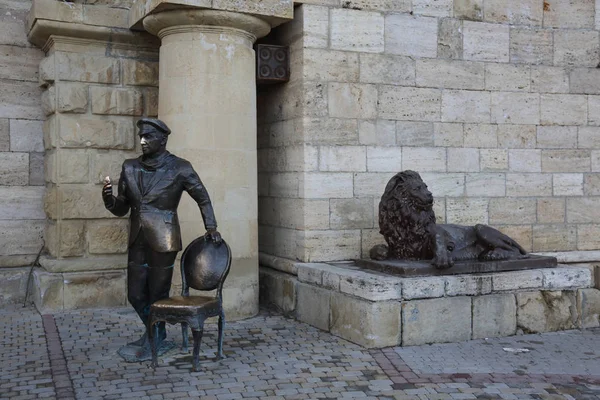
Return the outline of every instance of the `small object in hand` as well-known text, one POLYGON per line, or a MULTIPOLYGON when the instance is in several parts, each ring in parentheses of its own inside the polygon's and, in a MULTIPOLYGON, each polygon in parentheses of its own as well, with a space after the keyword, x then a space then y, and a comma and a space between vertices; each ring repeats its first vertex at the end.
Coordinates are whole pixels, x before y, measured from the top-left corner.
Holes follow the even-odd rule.
POLYGON ((111 181, 109 176, 106 176, 104 179, 104 184, 107 185, 111 184, 111 181))

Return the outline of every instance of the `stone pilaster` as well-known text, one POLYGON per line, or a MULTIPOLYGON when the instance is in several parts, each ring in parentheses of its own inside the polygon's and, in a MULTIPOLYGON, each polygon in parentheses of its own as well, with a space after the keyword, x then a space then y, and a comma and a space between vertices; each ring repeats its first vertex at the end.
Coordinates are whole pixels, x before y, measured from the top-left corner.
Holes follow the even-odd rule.
POLYGON ((116 218, 105 209, 101 199, 102 178, 108 175, 117 181, 122 160, 138 156, 135 121, 143 115, 156 116, 158 93, 158 42, 153 36, 141 33, 132 33, 127 26, 128 11, 109 7, 66 3, 50 0, 34 0, 28 22, 30 42, 42 48, 46 54, 40 65, 39 82, 43 89, 42 104, 46 119, 44 127, 46 197, 45 208, 47 219, 45 233, 46 254, 40 259, 41 267, 35 271, 32 297, 40 310, 55 310, 90 307, 126 305, 125 282, 128 220, 116 218))

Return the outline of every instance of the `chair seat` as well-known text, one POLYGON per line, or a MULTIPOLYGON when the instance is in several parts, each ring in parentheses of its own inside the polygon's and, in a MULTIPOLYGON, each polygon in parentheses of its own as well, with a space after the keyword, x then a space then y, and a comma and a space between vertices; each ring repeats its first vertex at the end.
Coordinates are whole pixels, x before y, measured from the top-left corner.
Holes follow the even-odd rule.
POLYGON ((167 309, 176 311, 180 309, 212 308, 214 307, 218 308, 218 299, 213 297, 201 296, 175 296, 166 299, 160 300, 152 304, 151 309, 159 311, 165 310, 167 309))

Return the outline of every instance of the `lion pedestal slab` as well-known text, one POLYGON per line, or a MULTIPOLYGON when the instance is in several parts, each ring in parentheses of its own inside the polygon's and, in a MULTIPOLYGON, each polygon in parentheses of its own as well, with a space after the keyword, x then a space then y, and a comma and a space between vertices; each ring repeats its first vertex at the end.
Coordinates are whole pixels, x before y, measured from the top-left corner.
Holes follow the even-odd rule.
POLYGON ((386 260, 382 261, 362 259, 356 260, 356 264, 360 267, 392 275, 403 276, 426 276, 449 275, 512 271, 529 269, 550 268, 558 266, 556 257, 529 255, 525 258, 510 260, 484 261, 458 261, 451 268, 441 269, 434 267, 429 260, 421 261, 393 260, 386 260))
POLYGON ((600 325, 598 309, 590 299, 599 298, 600 291, 594 288, 593 265, 568 265, 560 264, 553 268, 540 268, 512 271, 415 277, 394 276, 363 269, 354 262, 332 262, 328 263, 298 263, 285 272, 266 267, 260 268, 261 303, 273 305, 296 319, 368 348, 417 345, 431 343, 457 342, 488 337, 500 337, 528 333, 555 331, 600 325))

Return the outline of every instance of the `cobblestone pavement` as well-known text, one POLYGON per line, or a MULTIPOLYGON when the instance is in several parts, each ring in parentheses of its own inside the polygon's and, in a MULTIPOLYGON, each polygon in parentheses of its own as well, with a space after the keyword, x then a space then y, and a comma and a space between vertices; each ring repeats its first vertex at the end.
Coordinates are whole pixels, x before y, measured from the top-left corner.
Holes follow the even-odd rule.
MULTIPOLYGON (((600 399, 600 329, 473 341, 465 343, 367 350, 312 327, 265 311, 255 318, 226 325, 224 350, 228 358, 219 362, 213 361, 216 344, 216 325, 206 326, 200 372, 191 372, 191 355, 175 350, 161 358, 159 368, 152 370, 148 363, 136 364, 122 362, 116 352, 120 346, 138 337, 141 332, 136 315, 130 309, 76 311, 42 317, 33 309, 6 305, 0 313, 1 344, 0 351, 0 399, 19 399, 55 398, 62 399, 169 399, 176 398, 227 399, 297 399, 320 398, 411 399, 600 399), (507 352, 505 348, 530 350, 522 353, 507 352)), ((169 326, 169 336, 180 343, 180 330, 169 326)))

